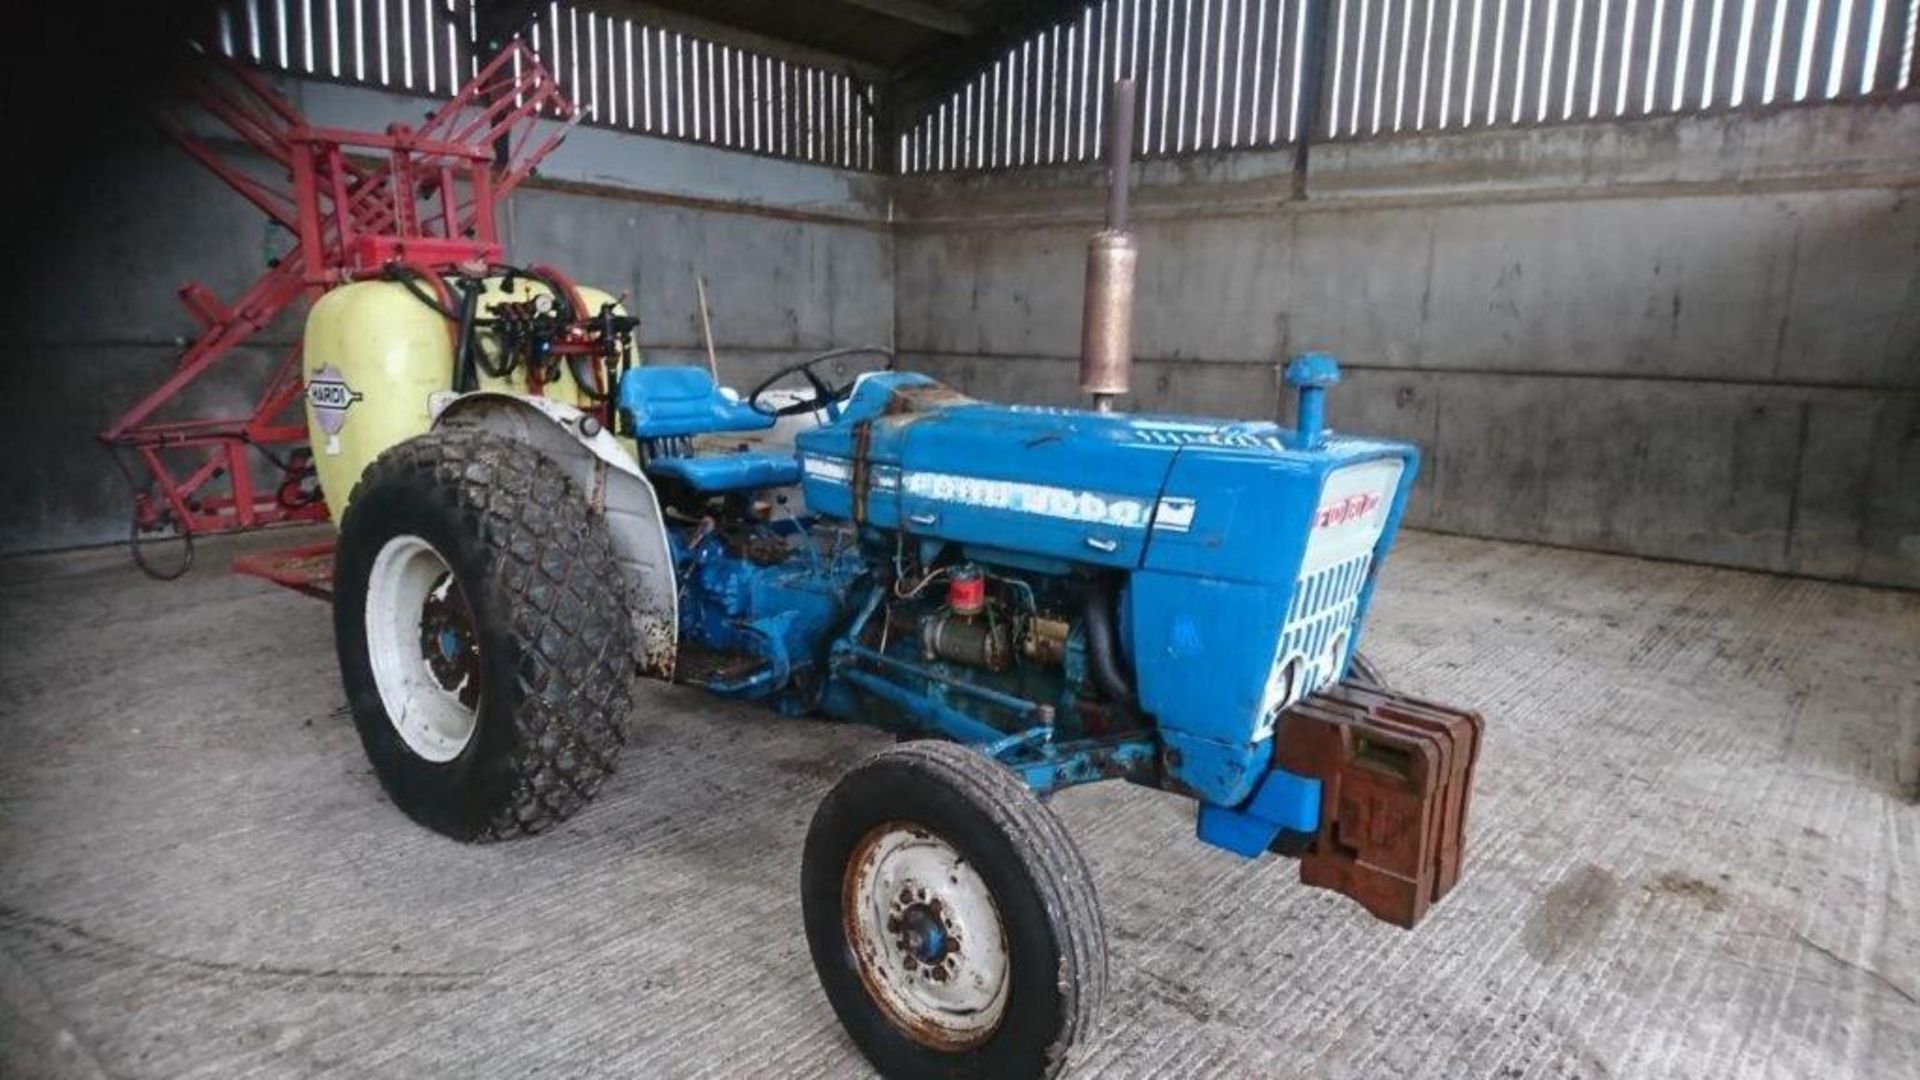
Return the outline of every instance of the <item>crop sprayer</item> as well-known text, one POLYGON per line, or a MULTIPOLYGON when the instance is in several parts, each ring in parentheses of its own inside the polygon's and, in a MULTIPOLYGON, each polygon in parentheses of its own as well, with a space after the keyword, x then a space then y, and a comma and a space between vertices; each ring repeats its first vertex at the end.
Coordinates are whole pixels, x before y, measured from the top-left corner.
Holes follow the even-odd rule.
POLYGON ((785 367, 743 395, 719 386, 709 368, 643 364, 637 323, 620 299, 547 266, 509 264, 494 213, 577 116, 533 54, 516 40, 421 126, 370 133, 313 127, 256 74, 233 63, 202 70, 187 93, 206 115, 165 129, 293 235, 294 247, 232 308, 195 285, 181 295, 206 328, 173 377, 102 438, 152 477, 136 501, 135 531, 209 532, 291 520, 333 520, 338 542, 242 560, 237 568, 331 599, 341 677, 364 748, 392 802, 421 824, 462 841, 501 839, 547 829, 583 809, 613 768, 635 710, 638 677, 677 681, 779 710, 875 724, 904 737, 842 776, 819 804, 801 858, 802 921, 820 981, 848 1033, 887 1075, 1054 1075, 1092 1026, 1108 978, 1104 932, 1088 868, 1045 800, 1072 785, 1119 779, 1191 798, 1200 840, 1242 856, 1297 858, 1302 881, 1352 896, 1372 915, 1409 928, 1457 882, 1480 718, 1386 689, 1355 648, 1417 472, 1414 447, 1327 431, 1324 400, 1340 373, 1327 355, 1295 357, 1284 373, 1298 399, 1295 425, 1127 414, 1136 247, 1127 217, 1132 85, 1115 87, 1107 223, 1089 248, 1081 380, 1093 409, 982 403, 873 351, 873 369, 836 384, 829 354, 785 367), (239 419, 154 422, 159 408, 297 301, 309 304, 304 333, 252 413, 239 419), (284 189, 226 157, 202 136, 211 120, 286 173, 284 189), (259 452, 280 475, 256 482, 259 452))

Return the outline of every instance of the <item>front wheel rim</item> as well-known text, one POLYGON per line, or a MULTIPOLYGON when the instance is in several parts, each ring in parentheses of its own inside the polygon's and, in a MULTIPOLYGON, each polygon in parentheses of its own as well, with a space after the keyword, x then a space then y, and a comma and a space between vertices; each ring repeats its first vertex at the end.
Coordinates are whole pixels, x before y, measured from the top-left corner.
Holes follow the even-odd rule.
POLYGON ((871 829, 854 848, 843 878, 842 911, 847 940, 866 993, 894 1026, 922 1045, 945 1051, 965 1051, 986 1041, 998 1027, 1006 1011, 1011 974, 1005 930, 994 897, 976 868, 950 843, 923 827, 890 821, 871 829))
POLYGON ((457 758, 470 743, 479 723, 480 653, 471 606, 445 558, 430 543, 415 535, 400 535, 386 541, 374 559, 368 582, 365 621, 369 662, 387 719, 408 749, 429 762, 443 764, 457 758))

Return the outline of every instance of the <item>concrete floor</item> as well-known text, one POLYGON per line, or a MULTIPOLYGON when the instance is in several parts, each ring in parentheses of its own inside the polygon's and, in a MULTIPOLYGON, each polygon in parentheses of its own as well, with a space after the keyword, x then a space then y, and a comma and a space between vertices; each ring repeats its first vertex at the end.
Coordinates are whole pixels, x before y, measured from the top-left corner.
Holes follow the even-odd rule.
MULTIPOLYGON (((1914 1076, 1920 1073, 1920 596, 1416 533, 1391 563, 1368 644, 1404 688, 1481 707, 1489 719, 1465 882, 1416 933, 1375 924, 1346 900, 1298 886, 1289 863, 1241 861, 1192 841, 1189 805, 1118 784, 1066 793, 1056 802, 1096 873, 1112 945, 1113 989, 1101 1030, 1080 1055, 1083 1076, 1914 1076)), ((463 848, 413 826, 384 803, 344 715, 324 606, 221 571, 223 553, 203 551, 203 569, 173 585, 147 582, 111 552, 0 562, 0 1074, 94 1076, 843 1076, 861 1067, 817 989, 801 935, 795 884, 802 836, 816 800, 842 769, 888 740, 857 728, 783 719, 667 687, 644 693, 626 763, 588 812, 551 835, 505 845, 463 848)))

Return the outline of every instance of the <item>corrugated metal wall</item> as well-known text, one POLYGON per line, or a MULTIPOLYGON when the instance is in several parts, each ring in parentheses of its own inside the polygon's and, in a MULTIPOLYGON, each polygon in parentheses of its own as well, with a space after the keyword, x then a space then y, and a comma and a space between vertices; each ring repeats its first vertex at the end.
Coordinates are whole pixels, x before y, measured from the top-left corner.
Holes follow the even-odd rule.
MULTIPOLYGON (((526 36, 590 124, 835 166, 870 170, 876 164, 874 86, 848 74, 800 64, 622 18, 609 17, 555 2, 539 15, 526 36)), ((476 68, 466 43, 475 30, 474 0, 222 0, 207 39, 217 51, 295 74, 434 95, 451 94, 476 68)))
POLYGON ((1210 0, 1100 0, 1000 57, 898 137, 903 172, 973 170, 1094 160, 1107 96, 1114 77, 1133 76, 1139 83, 1138 153, 1149 156, 1290 143, 1314 110, 1317 138, 1352 138, 1411 131, 1575 121, 1866 97, 1905 90, 1911 85, 1918 0, 1314 0, 1210 0), (1322 44, 1317 105, 1309 85, 1316 43, 1322 44))

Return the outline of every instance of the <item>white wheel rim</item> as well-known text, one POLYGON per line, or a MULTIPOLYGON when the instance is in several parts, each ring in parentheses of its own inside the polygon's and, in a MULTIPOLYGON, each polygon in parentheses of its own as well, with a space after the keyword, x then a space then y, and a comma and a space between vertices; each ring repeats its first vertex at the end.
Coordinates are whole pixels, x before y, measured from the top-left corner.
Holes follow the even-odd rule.
POLYGON ((896 1026, 920 1043, 944 1050, 964 1050, 985 1041, 999 1025, 1007 1005, 1010 969, 1004 926, 990 891, 977 870, 949 842, 921 827, 891 821, 874 828, 856 845, 845 875, 842 901, 847 937, 867 993, 896 1026))
POLYGON ((474 736, 478 714, 478 647, 471 625, 471 612, 446 560, 428 542, 414 535, 392 537, 376 555, 369 579, 365 616, 367 645, 374 678, 387 718, 410 751, 431 762, 444 763, 458 757, 474 736), (448 608, 465 613, 465 626, 449 625, 448 608), (441 651, 437 660, 428 654, 429 643, 441 651))

